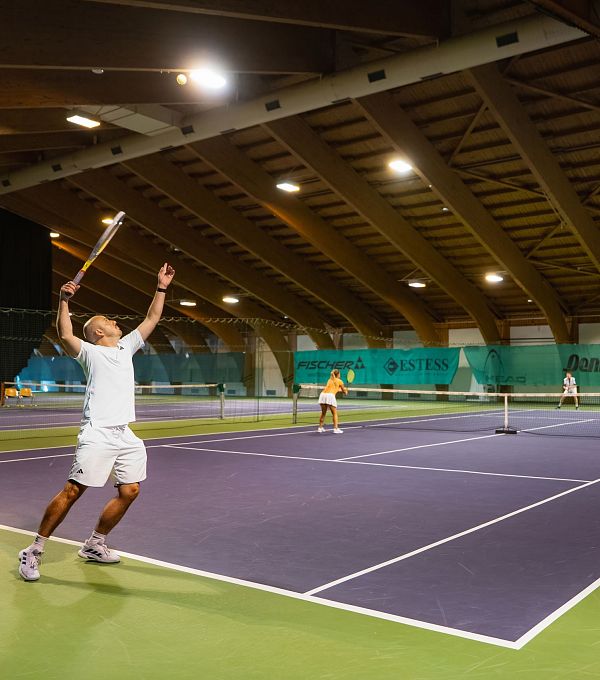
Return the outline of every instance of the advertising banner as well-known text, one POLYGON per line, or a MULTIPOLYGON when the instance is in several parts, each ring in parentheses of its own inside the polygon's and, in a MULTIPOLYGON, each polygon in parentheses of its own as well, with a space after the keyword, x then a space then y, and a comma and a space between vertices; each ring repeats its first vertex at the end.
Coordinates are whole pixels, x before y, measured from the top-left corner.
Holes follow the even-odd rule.
POLYGON ((600 345, 565 344, 563 345, 512 346, 501 346, 495 345, 464 348, 465 355, 477 381, 481 384, 521 386, 520 392, 526 386, 550 386, 562 391, 562 381, 566 371, 571 371, 579 386, 600 386, 600 345))
POLYGON ((336 350, 323 350, 300 352, 295 352, 295 383, 324 384, 330 376, 331 371, 336 368, 340 370, 340 376, 343 381, 360 385, 375 384, 449 384, 453 379, 458 366, 460 348, 417 348, 409 350, 389 349, 336 350))

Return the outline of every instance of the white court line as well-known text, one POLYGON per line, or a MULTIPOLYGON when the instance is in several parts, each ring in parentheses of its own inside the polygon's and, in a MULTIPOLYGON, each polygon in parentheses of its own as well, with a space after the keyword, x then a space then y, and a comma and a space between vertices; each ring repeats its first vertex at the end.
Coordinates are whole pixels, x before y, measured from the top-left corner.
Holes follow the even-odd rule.
POLYGON ((544 429, 548 429, 558 427, 562 427, 571 425, 585 423, 589 422, 593 422, 598 419, 593 418, 589 419, 573 421, 560 423, 533 428, 528 428, 521 431, 525 433, 544 429))
POLYGON ((7 459, 9 460, 0 459, 0 464, 7 463, 28 461, 35 460, 50 459, 64 457, 73 456, 73 453, 67 453, 65 454, 58 454, 42 456, 33 456, 24 458, 14 459, 7 459))
POLYGON ((547 616, 516 641, 517 649, 521 649, 523 647, 560 617, 593 592, 600 586, 600 577, 553 612, 547 616))
POLYGON ((394 453, 426 448, 435 447, 464 442, 496 437, 505 436, 505 433, 499 433, 497 434, 485 435, 442 442, 425 444, 407 447, 360 455, 335 459, 338 461, 348 461, 368 457, 381 455, 390 453, 394 453))
MULTIPOLYGON (((258 590, 332 608, 351 612, 431 631, 511 649, 517 649, 516 643, 511 641, 422 621, 343 603, 312 596, 285 589, 215 573, 184 566, 118 550, 120 555, 133 560, 176 571, 258 590)), ((0 530, 32 536, 36 536, 35 532, 20 529, 0 524, 0 530)), ((48 540, 74 546, 81 546, 81 542, 54 537, 48 540)))
POLYGON ((281 454, 271 454, 256 452, 239 451, 213 448, 199 448, 191 446, 185 446, 166 444, 162 448, 170 448, 184 452, 188 450, 207 452, 227 453, 231 454, 262 457, 297 460, 304 460, 322 462, 336 462, 336 461, 319 458, 314 458, 302 456, 293 456, 281 454))
POLYGON ((224 453, 238 455, 283 459, 310 461, 325 463, 350 464, 368 465, 378 467, 389 467, 402 469, 458 473, 479 475, 555 481, 574 482, 579 483, 591 481, 578 479, 549 477, 480 471, 419 466, 381 463, 376 463, 368 461, 360 461, 341 459, 329 459, 290 455, 240 451, 224 449, 187 447, 165 444, 163 448, 172 448, 181 451, 191 450, 195 451, 224 453))
MULTIPOLYGON (((61 448, 75 448, 75 440, 72 444, 48 446, 41 445, 34 448, 27 448, 0 450, 0 455, 7 453, 15 453, 25 451, 30 451, 61 448)), ((183 434, 160 436, 162 437, 150 436, 145 439, 140 436, 145 433, 141 431, 137 434, 145 441, 180 439, 197 436, 192 434, 188 435, 183 434)), ((280 429, 296 429, 296 432, 280 433, 281 435, 286 434, 299 434, 314 431, 314 426, 306 425, 285 425, 280 429)), ((248 432, 250 430, 228 430, 221 432, 208 433, 204 436, 214 436, 218 437, 221 434, 231 434, 248 432)), ((153 448, 163 446, 163 444, 149 444, 145 448, 153 448)), ((228 441, 228 439, 213 439, 206 442, 223 441, 228 441)), ((276 434, 267 434, 263 435, 256 435, 257 437, 264 436, 279 436, 276 434)), ((0 444, 9 441, 16 441, 14 440, 3 440, 0 436, 0 444)), ((52 437, 64 437, 64 434, 57 434, 52 437)), ((38 439, 43 441, 44 437, 34 437, 34 439, 38 439)), ((191 444, 204 442, 190 441, 191 444)), ((145 421, 135 421, 136 425, 145 421)), ((268 431, 261 428, 259 431, 268 431)), ((67 435, 72 436, 74 440, 76 435, 67 435)), ((28 438, 25 434, 23 438, 28 438)), ((236 439, 235 437, 230 439, 236 439)))
POLYGON ((307 591, 306 595, 312 595, 340 584, 405 560, 414 556, 435 548, 452 541, 530 510, 555 500, 561 497, 577 491, 600 482, 600 478, 597 479, 559 493, 547 498, 468 529, 391 559, 345 576, 307 591))
MULTIPOLYGON (((298 430, 291 432, 277 432, 273 433, 268 431, 264 434, 247 435, 227 438, 207 439, 197 441, 183 442, 180 444, 174 444, 168 445, 175 448, 179 446, 185 447, 189 444, 199 444, 220 442, 227 441, 233 441, 272 437, 277 437, 295 435, 316 432, 315 426, 310 426, 302 425, 294 427, 301 428, 306 428, 310 427, 311 429, 298 430)), ((345 426, 344 429, 364 429, 363 426, 345 426)), ((236 431, 240 433, 245 431, 236 431)), ((228 434, 227 432, 222 434, 228 434)), ((209 433, 207 436, 211 436, 209 433)))
MULTIPOLYGON (((383 463, 374 463, 367 461, 341 460, 316 458, 301 456, 295 456, 271 454, 206 448, 187 447, 165 444, 153 445, 153 448, 171 448, 182 451, 191 450, 209 452, 227 453, 231 454, 284 459, 320 462, 325 463, 356 464, 380 467, 389 467, 402 469, 457 473, 478 475, 554 481, 575 482, 586 482, 587 480, 526 475, 457 469, 389 464, 383 463)), ((30 461, 66 457, 71 457, 72 453, 41 456, 32 456, 24 458, 0 460, 0 464, 5 463, 30 461)))

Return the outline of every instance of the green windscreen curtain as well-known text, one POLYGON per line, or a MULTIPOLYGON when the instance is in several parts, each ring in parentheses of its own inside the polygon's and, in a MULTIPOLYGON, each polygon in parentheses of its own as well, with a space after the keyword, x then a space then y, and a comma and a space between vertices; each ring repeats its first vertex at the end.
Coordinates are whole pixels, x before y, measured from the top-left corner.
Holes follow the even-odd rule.
POLYGON ((526 386, 546 386, 561 387, 564 375, 567 370, 572 372, 578 385, 584 387, 600 387, 600 345, 592 344, 568 344, 566 345, 504 346, 493 345, 480 347, 465 347, 463 351, 477 381, 482 384, 526 386))
MULTIPOLYGON (((133 359, 136 383, 149 384, 154 382, 188 384, 242 382, 244 365, 244 354, 240 353, 194 354, 136 354, 133 359)), ((86 382, 82 369, 74 359, 65 356, 55 357, 43 357, 31 356, 27 365, 19 374, 19 382, 40 382, 44 381, 61 383, 78 382, 86 382)))
POLYGON ((329 377, 332 369, 339 369, 342 380, 348 383, 363 384, 451 384, 458 367, 460 348, 416 348, 408 350, 389 349, 327 350, 296 352, 294 358, 296 383, 316 383, 323 384, 329 377))

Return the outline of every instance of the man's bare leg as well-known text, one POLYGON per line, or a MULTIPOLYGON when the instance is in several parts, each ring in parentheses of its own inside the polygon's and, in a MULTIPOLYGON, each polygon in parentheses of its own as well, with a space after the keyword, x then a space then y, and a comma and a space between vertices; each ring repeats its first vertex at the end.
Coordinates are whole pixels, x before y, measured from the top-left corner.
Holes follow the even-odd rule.
POLYGON ((98 534, 106 535, 115 527, 125 514, 129 507, 139 494, 140 487, 139 483, 118 485, 118 495, 109 500, 102 512, 97 523, 95 530, 98 534))
POLYGON ((79 483, 69 480, 64 487, 50 502, 45 512, 38 531, 39 535, 45 538, 49 537, 63 521, 73 505, 81 496, 85 491, 87 487, 79 483))
POLYGON ((64 487, 50 502, 46 509, 37 534, 32 544, 19 552, 19 572, 24 581, 35 581, 40 578, 39 567, 44 551, 46 541, 64 519, 72 506, 85 491, 87 487, 73 481, 69 480, 64 487))

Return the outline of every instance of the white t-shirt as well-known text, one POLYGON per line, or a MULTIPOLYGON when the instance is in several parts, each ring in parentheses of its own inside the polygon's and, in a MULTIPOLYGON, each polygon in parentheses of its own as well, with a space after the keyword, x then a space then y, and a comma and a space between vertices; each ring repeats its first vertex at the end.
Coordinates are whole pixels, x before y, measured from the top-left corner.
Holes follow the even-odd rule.
POLYGON ((569 377, 565 377, 563 381, 563 385, 565 392, 570 393, 575 393, 576 391, 576 382, 575 378, 573 376, 569 377))
POLYGON ((87 380, 82 419, 82 423, 91 422, 93 426, 106 427, 125 425, 135 420, 135 392, 134 371, 132 358, 136 351, 144 346, 144 341, 137 329, 120 339, 116 347, 101 346, 82 341, 80 352, 75 358, 82 367, 87 380))

